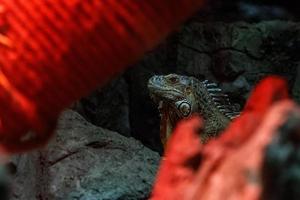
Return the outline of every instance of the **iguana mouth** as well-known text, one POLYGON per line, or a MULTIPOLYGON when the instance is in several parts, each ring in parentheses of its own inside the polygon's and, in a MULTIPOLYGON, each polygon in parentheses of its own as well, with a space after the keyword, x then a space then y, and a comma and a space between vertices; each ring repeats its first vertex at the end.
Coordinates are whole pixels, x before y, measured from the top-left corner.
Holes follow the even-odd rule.
POLYGON ((160 88, 156 85, 151 85, 149 82, 148 87, 150 91, 150 96, 153 101, 158 105, 158 109, 160 114, 160 135, 161 141, 164 147, 166 147, 167 143, 168 140, 171 135, 176 124, 180 119, 180 114, 176 112, 177 110, 176 105, 175 107, 175 102, 182 100, 184 100, 183 94, 179 91, 172 89, 169 90, 164 88, 160 88))
POLYGON ((175 125, 180 118, 178 114, 175 111, 174 113, 174 108, 169 104, 161 100, 159 103, 158 109, 160 113, 160 137, 163 145, 164 145, 165 148, 167 144, 167 142, 173 131, 175 125))
MULTIPOLYGON (((150 95, 155 102, 158 103, 160 102, 158 101, 161 99, 165 101, 175 101, 180 100, 184 98, 184 96, 181 92, 174 90, 169 90, 155 87, 155 90, 151 91, 151 95, 150 95), (160 99, 158 100, 156 99, 160 99)), ((152 88, 150 87, 149 87, 150 89, 152 88)))

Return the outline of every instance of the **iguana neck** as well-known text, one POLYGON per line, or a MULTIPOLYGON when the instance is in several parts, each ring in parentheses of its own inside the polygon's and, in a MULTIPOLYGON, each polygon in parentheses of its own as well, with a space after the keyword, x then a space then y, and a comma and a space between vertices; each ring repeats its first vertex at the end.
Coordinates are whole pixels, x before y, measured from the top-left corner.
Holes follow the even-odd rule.
POLYGON ((218 111, 210 112, 208 109, 207 112, 206 117, 204 114, 203 118, 205 119, 204 130, 202 134, 201 133, 201 138, 204 143, 206 143, 209 139, 217 136, 227 127, 231 120, 218 111))
POLYGON ((198 109, 197 113, 198 113, 206 120, 213 119, 217 121, 218 120, 224 122, 222 121, 229 122, 230 120, 230 119, 222 113, 213 100, 211 96, 210 97, 208 93, 207 94, 199 96, 200 95, 196 95, 196 102, 198 109))

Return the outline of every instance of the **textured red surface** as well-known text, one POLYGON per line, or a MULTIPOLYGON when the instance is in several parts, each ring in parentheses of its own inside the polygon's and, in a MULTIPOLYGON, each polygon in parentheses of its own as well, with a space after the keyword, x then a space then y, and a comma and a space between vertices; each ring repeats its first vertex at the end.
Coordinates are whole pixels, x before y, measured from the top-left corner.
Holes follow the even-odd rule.
POLYGON ((175 200, 248 200, 256 200, 260 199, 261 191, 261 165, 263 160, 264 150, 274 135, 285 120, 289 111, 295 110, 299 110, 288 97, 287 85, 284 81, 276 77, 269 77, 261 82, 255 90, 247 103, 242 115, 234 121, 220 137, 210 142, 206 146, 200 143, 198 130, 202 127, 202 123, 197 116, 180 123, 169 142, 165 157, 161 166, 151 199, 156 200, 170 199, 175 200))
POLYGON ((61 110, 80 97, 88 93, 98 85, 104 82, 141 56, 146 51, 153 47, 171 30, 202 5, 203 0, 149 0, 145 1, 125 0, 65 0, 61 1, 53 0, 0 0, 0 118, 1 122, 0 131, 0 147, 3 152, 15 152, 27 150, 40 146, 47 142, 55 125, 56 119, 61 110), (31 134, 27 134, 29 130, 35 131, 31 134))

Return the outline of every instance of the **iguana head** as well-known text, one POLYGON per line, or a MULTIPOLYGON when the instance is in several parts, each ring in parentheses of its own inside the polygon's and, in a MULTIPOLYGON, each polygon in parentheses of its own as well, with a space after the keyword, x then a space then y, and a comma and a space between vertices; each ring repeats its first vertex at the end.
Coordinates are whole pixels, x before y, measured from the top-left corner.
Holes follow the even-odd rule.
POLYGON ((149 79, 148 86, 150 94, 154 101, 159 105, 159 109, 161 116, 161 139, 164 145, 170 135, 174 125, 180 119, 187 117, 191 115, 191 113, 196 112, 198 108, 196 101, 195 87, 194 82, 198 80, 192 77, 184 76, 174 74, 170 74, 165 76, 161 75, 156 75, 149 79))
POLYGON ((161 117, 161 128, 160 132, 162 143, 165 145, 172 131, 178 120, 189 116, 193 113, 197 113, 201 115, 205 121, 205 128, 203 135, 203 141, 208 141, 205 135, 210 136, 216 136, 223 128, 227 126, 228 122, 238 116, 239 114, 229 101, 228 95, 224 94, 217 84, 207 81, 200 81, 193 77, 171 74, 168 75, 156 75, 149 79, 148 86, 150 95, 158 105, 161 117))

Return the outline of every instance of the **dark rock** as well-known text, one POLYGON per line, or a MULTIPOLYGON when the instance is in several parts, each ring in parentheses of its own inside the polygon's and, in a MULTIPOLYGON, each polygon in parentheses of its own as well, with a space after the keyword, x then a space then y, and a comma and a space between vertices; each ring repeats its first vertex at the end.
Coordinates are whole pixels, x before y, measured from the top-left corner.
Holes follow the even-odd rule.
POLYGON ((40 184, 44 184, 43 179, 44 181, 44 177, 41 176, 42 174, 40 163, 40 157, 41 153, 39 152, 34 152, 30 153, 18 156, 14 156, 13 159, 14 164, 17 166, 17 172, 13 177, 11 198, 9 198, 13 200, 34 199, 43 199, 41 195, 43 194, 43 192, 40 184))
POLYGON ((87 120, 96 125, 110 130, 115 131, 125 136, 130 136, 129 108, 129 101, 128 86, 124 78, 119 77, 109 82, 105 87, 104 87, 97 90, 87 97, 81 99, 81 101, 77 103, 75 110, 85 117, 87 120))
MULTIPOLYGON (((230 96, 232 102, 242 102, 244 105, 245 101, 243 100, 248 99, 250 93, 248 92, 250 91, 252 87, 251 86, 244 76, 239 76, 239 77, 234 80, 236 81, 230 82, 225 82, 221 84, 221 87, 224 92, 230 96)), ((241 105, 238 106, 241 108, 241 105)))
POLYGON ((292 200, 296 200, 300 199, 300 192, 298 188, 300 183, 300 150, 299 146, 300 142, 300 117, 299 113, 291 113, 290 117, 278 131, 278 136, 274 138, 270 145, 267 147, 263 166, 263 185, 264 183, 263 198, 261 199, 283 200, 287 199, 292 200))
POLYGON ((56 137, 46 150, 41 151, 26 155, 20 156, 17 163, 17 173, 14 181, 13 194, 12 199, 76 199, 111 199, 146 199, 149 195, 160 158, 158 154, 153 152, 134 139, 125 137, 113 132, 95 126, 83 119, 80 115, 73 111, 66 111, 61 118, 59 124, 56 137))
POLYGON ((247 56, 239 52, 237 52, 229 50, 222 50, 212 55, 212 65, 211 69, 214 74, 218 80, 235 80, 237 77, 245 72, 244 66, 246 66, 242 62, 244 57, 244 60, 247 60, 247 56))
POLYGON ((148 147, 158 152, 162 153, 162 145, 160 140, 159 131, 160 123, 159 114, 156 106, 150 98, 149 92, 147 86, 148 79, 152 76, 156 74, 167 74, 172 72, 176 70, 177 52, 177 38, 176 34, 169 38, 166 42, 162 44, 154 51, 150 52, 139 62, 133 67, 125 73, 125 78, 129 85, 129 102, 130 122, 131 132, 133 137, 139 140, 148 147))
POLYGON ((297 21, 300 17, 299 12, 299 2, 290 0, 283 1, 281 0, 273 1, 275 0, 235 0, 227 1, 217 0, 213 0, 206 3, 206 8, 199 11, 195 17, 194 15, 193 21, 197 20, 198 21, 206 22, 211 21, 221 21, 230 22, 239 21, 256 22, 270 20, 285 20, 289 21, 293 20, 297 21))
MULTIPOLYGON (((11 199, 9 198, 11 190, 10 188, 11 186, 11 176, 9 168, 9 164, 1 164, 1 165, 0 168, 0 199, 3 200, 7 200, 11 199)), ((1 160, 1 163, 4 161, 2 160, 1 160)))
POLYGON ((277 21, 267 21, 262 23, 251 24, 243 22, 231 23, 208 23, 190 22, 183 28, 179 38, 178 54, 183 56, 178 56, 178 71, 183 71, 187 74, 212 80, 221 84, 227 92, 236 97, 240 96, 240 103, 245 102, 251 88, 254 85, 265 76, 273 74, 282 76, 286 78, 291 86, 295 83, 295 76, 300 58, 297 53, 299 48, 299 39, 300 33, 299 28, 299 24, 291 22, 277 21), (203 60, 203 65, 200 61, 203 60))
POLYGON ((196 50, 189 47, 184 47, 182 44, 182 48, 178 48, 178 57, 177 68, 176 73, 183 75, 193 76, 199 79, 205 79, 214 80, 214 77, 211 70, 212 59, 211 56, 204 52, 200 52, 196 50))
POLYGON ((300 63, 298 63, 297 72, 295 75, 295 82, 292 89, 292 93, 294 98, 296 102, 300 104, 300 63))
POLYGON ((254 3, 242 1, 238 3, 238 7, 241 14, 242 13, 245 20, 252 21, 271 20, 278 19, 283 19, 287 20, 293 18, 292 14, 288 12, 285 8, 277 5, 272 5, 262 4, 260 3, 256 4, 254 3))
POLYGON ((158 111, 156 107, 151 100, 148 92, 147 85, 147 80, 154 74, 142 67, 138 67, 140 68, 135 68, 131 70, 127 73, 127 78, 130 84, 130 119, 131 132, 132 136, 140 141, 147 146, 158 152, 162 152, 162 145, 160 144, 159 131, 159 116, 158 111))

